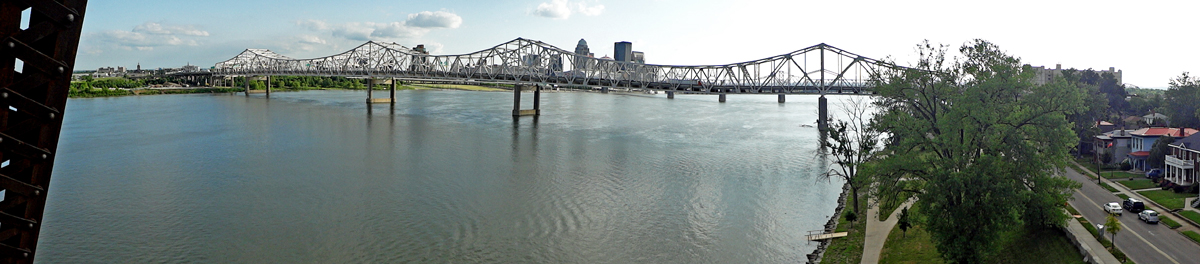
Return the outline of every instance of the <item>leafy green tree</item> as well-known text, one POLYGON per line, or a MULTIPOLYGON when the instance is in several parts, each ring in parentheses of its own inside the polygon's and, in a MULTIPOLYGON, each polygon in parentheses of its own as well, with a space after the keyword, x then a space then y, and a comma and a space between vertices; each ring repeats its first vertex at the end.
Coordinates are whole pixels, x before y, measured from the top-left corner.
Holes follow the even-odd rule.
MULTIPOLYGON (((857 213, 853 211, 847 211, 845 214, 845 219, 850 222, 851 222, 851 228, 853 228, 854 224, 858 217, 857 213)), ((857 199, 856 201, 855 199, 854 203, 858 203, 857 199)))
POLYGON ((1162 136, 1156 140, 1154 144, 1153 144, 1146 162, 1150 168, 1163 168, 1165 165, 1165 156, 1170 153, 1170 144, 1174 142, 1175 138, 1171 136, 1162 136))
POLYGON ((1002 234, 1024 225, 1063 225, 1067 217, 1062 210, 1073 188, 1078 188, 1079 184, 1052 174, 1053 169, 1065 166, 1068 152, 1079 141, 1066 115, 1081 110, 1085 94, 1062 79, 1045 85, 1033 85, 1033 70, 987 41, 975 40, 958 49, 965 57, 953 63, 946 63, 946 46, 935 47, 926 42, 918 47, 920 58, 913 68, 886 72, 876 78, 876 104, 882 109, 874 125, 892 136, 876 168, 878 178, 889 178, 885 182, 919 182, 917 213, 924 216, 923 226, 928 230, 944 259, 954 263, 980 263, 994 252, 1002 234))
POLYGON ((1118 232, 1122 231, 1122 226, 1119 220, 1112 214, 1108 214, 1105 224, 1104 224, 1106 232, 1111 234, 1111 238, 1110 240, 1115 248, 1115 236, 1118 232))
MULTIPOLYGON (((871 104, 859 98, 844 101, 845 120, 837 120, 832 122, 828 130, 828 137, 821 144, 822 149, 828 150, 828 154, 832 156, 838 168, 829 170, 821 175, 826 179, 838 178, 849 184, 853 198, 856 202, 860 197, 859 190, 870 183, 870 175, 863 174, 860 167, 872 159, 879 148, 881 133, 877 130, 872 128, 869 123, 875 113, 872 109, 871 104)), ((852 208, 855 213, 861 213, 859 203, 855 202, 852 208)))
POLYGON ((1172 126, 1185 127, 1200 128, 1200 93, 1200 78, 1189 76, 1189 72, 1184 72, 1178 77, 1170 81, 1170 86, 1165 93, 1164 103, 1164 107, 1171 122, 1172 126))
POLYGON ((906 232, 911 226, 910 220, 909 218, 908 207, 906 207, 902 209, 902 210, 898 220, 898 226, 902 231, 902 237, 906 237, 906 232))

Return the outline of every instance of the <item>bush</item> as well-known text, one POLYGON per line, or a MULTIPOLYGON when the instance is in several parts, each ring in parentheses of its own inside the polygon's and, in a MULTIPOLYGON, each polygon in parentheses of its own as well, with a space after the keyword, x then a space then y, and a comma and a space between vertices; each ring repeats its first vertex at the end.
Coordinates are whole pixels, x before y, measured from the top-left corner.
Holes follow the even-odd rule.
POLYGON ((1122 161, 1124 162, 1120 163, 1120 169, 1124 171, 1128 171, 1128 170, 1132 169, 1132 165, 1127 161, 1122 161))

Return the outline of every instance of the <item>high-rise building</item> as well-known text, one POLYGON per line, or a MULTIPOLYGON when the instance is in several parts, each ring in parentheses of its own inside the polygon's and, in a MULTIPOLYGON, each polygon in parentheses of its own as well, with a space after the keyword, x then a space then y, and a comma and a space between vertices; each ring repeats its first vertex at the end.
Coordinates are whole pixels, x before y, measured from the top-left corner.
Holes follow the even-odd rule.
POLYGON ((575 49, 576 56, 574 63, 573 68, 578 69, 584 69, 588 68, 587 64, 589 60, 587 57, 592 57, 592 53, 591 53, 585 40, 581 38, 575 49))
POLYGON ((614 60, 618 61, 627 62, 631 61, 632 57, 632 42, 623 41, 621 42, 616 42, 614 45, 614 60))
POLYGON ((644 52, 637 51, 633 51, 632 53, 632 57, 631 61, 635 63, 642 64, 646 63, 645 62, 644 57, 644 52))
MULTIPOLYGON (((1061 64, 1056 64, 1055 69, 1050 69, 1043 66, 1031 66, 1035 74, 1033 81, 1035 84, 1042 85, 1052 82, 1053 78, 1061 77, 1063 73, 1064 69, 1061 68, 1061 64)), ((1093 70, 1096 74, 1102 75, 1106 73, 1112 74, 1118 85, 1123 83, 1123 70, 1118 70, 1110 66, 1108 70, 1093 70)), ((1078 70, 1077 74, 1087 70, 1078 70)))

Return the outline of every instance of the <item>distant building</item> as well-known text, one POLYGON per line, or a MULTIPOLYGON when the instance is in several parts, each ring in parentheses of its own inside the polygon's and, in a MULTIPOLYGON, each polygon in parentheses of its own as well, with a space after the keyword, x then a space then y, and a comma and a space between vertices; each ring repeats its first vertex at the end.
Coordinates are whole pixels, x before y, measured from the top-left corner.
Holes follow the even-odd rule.
POLYGON ((631 61, 632 57, 632 42, 623 41, 621 42, 616 42, 614 45, 614 60, 618 61, 627 62, 631 61))
POLYGON ((119 73, 125 73, 127 71, 125 67, 123 66, 118 66, 116 70, 119 73))
POLYGON ((574 62, 573 67, 577 69, 584 69, 588 68, 588 58, 593 57, 593 55, 590 51, 589 47, 584 39, 580 39, 575 49, 575 54, 577 55, 574 62))
MULTIPOLYGON (((1061 77, 1063 69, 1061 68, 1061 64, 1056 64, 1056 68, 1052 69, 1049 69, 1043 66, 1034 66, 1032 67, 1035 72, 1034 83, 1039 85, 1043 85, 1050 82, 1055 78, 1061 77)), ((1110 67, 1107 71, 1101 70, 1093 70, 1098 74, 1111 73, 1116 80, 1118 84, 1123 84, 1122 71, 1120 70, 1116 70, 1115 67, 1110 67)))
POLYGON ((644 64, 645 63, 644 56, 644 52, 637 51, 633 51, 632 54, 632 62, 640 64, 644 64))
POLYGON ((186 72, 195 72, 199 71, 199 67, 195 65, 190 65, 190 63, 181 68, 181 71, 186 72))

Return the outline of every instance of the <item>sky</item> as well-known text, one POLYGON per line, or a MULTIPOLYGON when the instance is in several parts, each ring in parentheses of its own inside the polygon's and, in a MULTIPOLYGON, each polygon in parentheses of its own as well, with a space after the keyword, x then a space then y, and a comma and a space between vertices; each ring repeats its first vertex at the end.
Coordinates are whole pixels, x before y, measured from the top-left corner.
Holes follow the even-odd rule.
POLYGON ((916 45, 925 40, 950 46, 952 51, 972 39, 986 39, 1029 65, 1038 66, 1105 70, 1111 67, 1123 71, 1124 83, 1146 88, 1163 88, 1183 72, 1200 73, 1200 38, 1195 17, 1200 1, 869 1, 863 0, 817 1, 599 0, 379 1, 241 0, 173 1, 151 0, 89 0, 75 70, 91 70, 107 66, 155 68, 179 67, 188 64, 209 67, 249 48, 265 48, 293 58, 313 58, 341 53, 369 40, 393 42, 410 47, 423 43, 432 54, 441 55, 469 53, 519 38, 535 39, 572 51, 579 39, 586 39, 595 56, 612 56, 613 42, 632 41, 634 50, 645 52, 646 63, 672 65, 730 64, 787 53, 821 43, 876 59, 890 58, 902 65, 914 63, 916 45))

